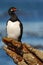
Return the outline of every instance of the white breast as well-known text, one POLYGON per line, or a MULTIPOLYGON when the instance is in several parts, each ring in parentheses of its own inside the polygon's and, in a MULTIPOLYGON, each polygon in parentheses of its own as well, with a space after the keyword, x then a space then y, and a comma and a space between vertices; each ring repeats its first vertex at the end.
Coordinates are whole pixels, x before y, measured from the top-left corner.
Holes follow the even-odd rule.
POLYGON ((16 39, 17 40, 20 34, 20 29, 19 25, 20 25, 19 21, 14 22, 8 21, 7 28, 7 37, 16 39))

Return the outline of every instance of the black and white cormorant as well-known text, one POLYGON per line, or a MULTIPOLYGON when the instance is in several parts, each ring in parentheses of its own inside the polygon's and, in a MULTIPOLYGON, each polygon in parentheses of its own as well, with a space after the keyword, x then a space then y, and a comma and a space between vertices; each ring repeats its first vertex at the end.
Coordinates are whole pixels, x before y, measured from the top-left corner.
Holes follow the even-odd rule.
POLYGON ((7 36, 8 38, 12 38, 20 42, 21 42, 21 40, 23 32, 23 26, 21 22, 16 15, 15 12, 17 9, 15 7, 11 7, 8 11, 8 12, 10 16, 10 18, 7 23, 7 36))

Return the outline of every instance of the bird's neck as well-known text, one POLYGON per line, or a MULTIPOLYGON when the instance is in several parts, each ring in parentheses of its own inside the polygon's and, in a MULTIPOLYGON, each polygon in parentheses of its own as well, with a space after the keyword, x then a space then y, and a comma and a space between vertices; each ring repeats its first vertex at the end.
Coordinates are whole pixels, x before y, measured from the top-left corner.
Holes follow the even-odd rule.
POLYGON ((11 16, 10 20, 13 22, 17 20, 18 19, 15 13, 13 13, 9 16, 11 16))

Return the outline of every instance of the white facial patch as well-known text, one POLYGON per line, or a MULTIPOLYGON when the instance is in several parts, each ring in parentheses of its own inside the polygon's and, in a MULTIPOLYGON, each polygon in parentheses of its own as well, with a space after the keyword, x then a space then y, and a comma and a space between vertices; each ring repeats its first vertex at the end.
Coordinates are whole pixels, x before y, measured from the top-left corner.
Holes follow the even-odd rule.
POLYGON ((16 39, 17 41, 20 34, 20 26, 18 25, 20 25, 19 21, 14 22, 10 21, 8 21, 7 28, 7 37, 16 39))
POLYGON ((12 8, 11 11, 13 11, 12 8))

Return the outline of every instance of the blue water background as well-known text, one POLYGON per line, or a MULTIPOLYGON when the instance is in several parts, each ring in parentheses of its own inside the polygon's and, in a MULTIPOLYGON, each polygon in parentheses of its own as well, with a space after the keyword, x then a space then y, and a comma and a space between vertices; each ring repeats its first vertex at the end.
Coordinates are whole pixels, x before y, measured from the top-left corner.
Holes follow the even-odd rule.
POLYGON ((6 53, 3 49, 2 46, 3 48, 4 44, 2 41, 2 38, 6 36, 6 26, 7 20, 11 17, 9 16, 7 10, 8 12, 9 7, 14 6, 19 10, 15 12, 16 14, 23 24, 23 29, 24 27, 23 31, 24 29, 23 33, 22 42, 24 42, 33 46, 37 46, 38 45, 42 46, 42 48, 39 49, 43 49, 43 4, 43 0, 22 0, 24 1, 20 0, 14 0, 16 1, 12 0, 1 0, 0 3, 0 65, 15 65, 13 61, 6 53))

